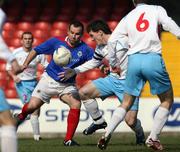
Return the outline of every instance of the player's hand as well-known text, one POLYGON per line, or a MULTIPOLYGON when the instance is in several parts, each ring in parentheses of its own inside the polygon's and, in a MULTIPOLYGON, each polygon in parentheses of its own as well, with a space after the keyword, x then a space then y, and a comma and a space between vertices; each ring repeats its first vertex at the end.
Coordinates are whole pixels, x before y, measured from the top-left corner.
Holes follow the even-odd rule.
POLYGON ((18 67, 20 68, 19 69, 15 71, 14 69, 14 74, 16 74, 16 75, 23 72, 27 67, 28 66, 23 65, 18 67))
POLYGON ((13 79, 15 83, 17 83, 21 82, 21 79, 19 77, 15 76, 13 76, 13 79))
POLYGON ((69 79, 75 75, 76 75, 76 73, 74 69, 68 68, 64 68, 64 72, 62 72, 58 73, 58 77, 59 77, 61 81, 65 81, 69 79))
POLYGON ((12 68, 12 72, 15 74, 21 73, 21 68, 18 63, 16 59, 14 59, 11 63, 12 68))
POLYGON ((110 72, 110 67, 103 64, 98 68, 102 71, 100 72, 105 73, 103 74, 108 75, 110 72))
POLYGON ((112 68, 111 66, 110 71, 113 73, 115 73, 119 75, 119 77, 121 73, 121 69, 118 67, 114 67, 112 68))

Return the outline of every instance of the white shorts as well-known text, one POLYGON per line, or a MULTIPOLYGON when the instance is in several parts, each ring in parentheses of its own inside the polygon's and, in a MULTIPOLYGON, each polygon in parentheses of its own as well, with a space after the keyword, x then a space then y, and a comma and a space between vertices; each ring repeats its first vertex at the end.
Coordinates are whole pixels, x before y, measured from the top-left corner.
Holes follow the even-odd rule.
POLYGON ((32 94, 33 97, 36 97, 42 100, 43 102, 48 103, 50 102, 51 97, 58 96, 60 97, 61 96, 64 94, 71 93, 77 93, 78 95, 78 91, 74 84, 70 83, 61 83, 56 81, 52 78, 45 72, 44 72, 40 80, 34 90, 32 94))

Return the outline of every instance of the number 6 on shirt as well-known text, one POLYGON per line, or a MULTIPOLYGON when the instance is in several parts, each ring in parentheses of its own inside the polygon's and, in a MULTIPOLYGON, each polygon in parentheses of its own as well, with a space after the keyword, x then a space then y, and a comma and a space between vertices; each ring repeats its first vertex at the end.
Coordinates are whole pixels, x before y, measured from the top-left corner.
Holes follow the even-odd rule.
POLYGON ((147 30, 149 26, 149 21, 145 19, 143 19, 145 12, 141 14, 136 24, 136 27, 139 32, 143 32, 147 30))

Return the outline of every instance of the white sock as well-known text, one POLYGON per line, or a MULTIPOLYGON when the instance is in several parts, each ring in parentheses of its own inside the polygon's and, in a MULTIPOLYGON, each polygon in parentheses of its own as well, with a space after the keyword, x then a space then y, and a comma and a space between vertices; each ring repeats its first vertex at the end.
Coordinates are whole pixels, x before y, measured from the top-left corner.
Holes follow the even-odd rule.
POLYGON ((167 121, 169 113, 169 110, 163 107, 159 107, 157 111, 156 112, 155 116, 154 117, 154 121, 153 125, 149 138, 152 138, 154 140, 158 140, 158 137, 161 131, 164 126, 166 121, 167 121))
POLYGON ((33 134, 36 135, 40 135, 39 121, 38 118, 40 116, 36 115, 31 115, 30 119, 33 131, 33 134))
POLYGON ((113 133, 113 132, 120 123, 122 121, 123 121, 126 114, 126 110, 124 108, 120 107, 118 107, 113 113, 112 117, 106 129, 105 137, 107 137, 111 134, 113 133))
POLYGON ((2 127, 1 134, 1 152, 17 152, 17 139, 16 130, 15 126, 2 126, 1 129, 2 127))
POLYGON ((86 110, 90 115, 94 121, 95 124, 100 124, 104 122, 105 121, 103 117, 102 118, 102 114, 99 109, 97 101, 94 99, 89 99, 84 101, 83 102, 84 106, 86 109, 86 110))
POLYGON ((137 118, 136 124, 130 128, 136 133, 137 136, 143 136, 141 135, 145 133, 144 132, 143 129, 141 125, 141 121, 138 119, 137 118))

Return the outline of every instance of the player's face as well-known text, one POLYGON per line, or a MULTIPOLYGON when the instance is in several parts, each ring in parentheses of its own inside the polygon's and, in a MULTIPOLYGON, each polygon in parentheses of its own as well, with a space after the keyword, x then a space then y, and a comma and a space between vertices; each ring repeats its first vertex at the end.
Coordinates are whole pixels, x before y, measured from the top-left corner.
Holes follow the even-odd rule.
POLYGON ((71 45, 77 45, 75 44, 79 43, 80 40, 82 36, 82 28, 80 27, 74 27, 74 25, 71 25, 69 30, 68 33, 68 40, 71 45))
POLYGON ((24 34, 22 38, 21 42, 24 48, 30 51, 29 49, 33 48, 32 47, 33 40, 33 36, 30 34, 24 34))
POLYGON ((102 31, 95 32, 91 31, 90 30, 89 34, 92 39, 92 41, 95 41, 97 45, 99 45, 103 44, 103 35, 102 31))

